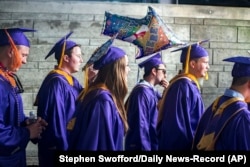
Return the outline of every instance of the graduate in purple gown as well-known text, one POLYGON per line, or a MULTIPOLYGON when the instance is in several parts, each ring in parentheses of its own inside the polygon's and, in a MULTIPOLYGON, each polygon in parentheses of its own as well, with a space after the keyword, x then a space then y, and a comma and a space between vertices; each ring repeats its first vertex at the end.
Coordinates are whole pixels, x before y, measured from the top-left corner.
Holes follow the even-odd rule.
POLYGON ((235 62, 231 73, 233 78, 232 83, 229 89, 226 89, 223 95, 218 97, 207 109, 201 119, 198 126, 194 139, 193 150, 202 150, 209 151, 213 150, 230 151, 250 151, 250 111, 248 108, 248 104, 246 104, 250 102, 250 58, 242 56, 236 56, 222 60, 229 62, 235 62))
POLYGON ((81 46, 68 39, 72 32, 71 32, 57 42, 48 54, 45 59, 54 54, 58 64, 46 77, 43 82, 38 92, 36 100, 35 105, 37 105, 37 114, 48 122, 48 126, 42 135, 42 137, 38 142, 38 148, 39 166, 44 166, 46 167, 53 166, 53 154, 55 150, 68 150, 68 144, 67 125, 69 121, 73 116, 75 111, 75 106, 76 100, 78 96, 82 89, 82 87, 79 82, 72 74, 78 72, 83 61, 82 57, 81 46))
POLYGON ((32 29, 20 28, 11 28, 7 29, 0 29, 0 167, 26 167, 26 153, 25 149, 31 139, 35 139, 39 137, 42 132, 43 128, 47 123, 39 117, 36 122, 33 123, 29 122, 28 117, 25 116, 24 112, 22 99, 20 94, 24 91, 16 73, 22 65, 27 63, 27 58, 29 54, 30 42, 23 32, 32 32, 36 31, 32 29))
POLYGON ((181 57, 181 63, 183 63, 183 71, 172 79, 171 78, 170 83, 167 89, 164 93, 162 99, 159 103, 159 116, 158 120, 159 140, 159 150, 191 150, 194 133, 197 127, 199 119, 205 110, 203 102, 200 91, 200 85, 198 79, 205 77, 209 68, 209 63, 208 52, 202 47, 197 43, 185 47, 177 50, 182 50, 181 57))
POLYGON ((158 113, 157 105, 160 98, 161 100, 161 96, 155 87, 156 85, 160 85, 166 88, 168 84, 165 73, 166 73, 166 68, 164 64, 161 60, 161 55, 162 54, 158 53, 139 64, 140 69, 144 67, 144 73, 143 78, 133 89, 128 98, 126 102, 126 106, 127 116, 129 128, 125 138, 125 150, 140 150, 145 151, 158 150, 158 138, 156 129, 158 113))
POLYGON ((130 69, 128 66, 128 58, 125 52, 119 48, 111 45, 103 55, 94 62, 93 68, 99 70, 94 82, 84 89, 79 98, 76 110, 76 115, 73 120, 72 129, 70 133, 70 150, 77 150, 84 151, 82 150, 97 151, 114 151, 123 150, 123 138, 128 126, 127 123, 124 105, 124 100, 128 90, 127 85, 127 76, 130 69))

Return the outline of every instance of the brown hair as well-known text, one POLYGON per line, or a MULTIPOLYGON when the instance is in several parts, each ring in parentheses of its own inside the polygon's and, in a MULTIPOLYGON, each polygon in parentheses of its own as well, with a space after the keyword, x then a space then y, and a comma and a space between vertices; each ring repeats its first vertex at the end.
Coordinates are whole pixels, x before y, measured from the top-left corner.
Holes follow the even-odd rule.
MULTIPOLYGON (((125 110, 124 103, 125 98, 128 91, 128 88, 126 79, 126 75, 125 70, 126 72, 126 66, 125 57, 123 57, 112 63, 106 65, 100 69, 94 82, 90 85, 90 89, 98 85, 103 84, 104 84, 111 93, 115 104, 116 104, 119 114, 121 117, 124 124, 124 128, 125 132, 126 132, 128 128, 126 112, 125 110)), ((79 98, 81 101, 87 93, 81 93, 81 94, 79 98)))

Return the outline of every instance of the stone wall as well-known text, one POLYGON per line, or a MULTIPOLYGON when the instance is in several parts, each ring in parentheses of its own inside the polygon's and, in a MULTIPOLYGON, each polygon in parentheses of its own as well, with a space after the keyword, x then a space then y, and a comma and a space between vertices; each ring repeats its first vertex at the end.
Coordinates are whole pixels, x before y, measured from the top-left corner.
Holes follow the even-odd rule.
MULTIPOLYGON (((185 5, 134 3, 90 2, 72 1, 19 0, 13 1, 5 0, 7 1, 0 0, 0 27, 27 27, 37 29, 36 33, 26 33, 32 44, 27 64, 22 67, 18 73, 25 89, 25 93, 22 94, 26 113, 37 110, 33 105, 34 100, 37 92, 43 79, 56 63, 53 56, 49 57, 47 60, 44 59, 48 52, 57 40, 66 34, 71 30, 75 31, 70 38, 82 45, 84 63, 86 62, 95 49, 110 38, 101 34, 104 18, 104 12, 108 11, 115 14, 137 18, 142 18, 146 15, 148 6, 153 7, 166 23, 183 42, 196 42, 205 39, 210 39, 209 43, 203 45, 208 49, 210 56, 210 63, 209 80, 203 82, 202 93, 206 107, 231 84, 231 72, 232 64, 223 62, 221 60, 229 56, 240 55, 249 55, 248 50, 250 50, 250 8, 244 8, 185 5)), ((137 50, 136 46, 122 41, 116 40, 114 45, 124 48, 129 56, 131 71, 129 77, 129 91, 136 84, 138 68, 137 66, 138 60, 134 61, 137 50)), ((180 56, 180 52, 175 52, 171 53, 171 49, 162 51, 164 61, 167 67, 167 79, 171 78, 182 68, 179 62, 180 56)), ((37 165, 37 151, 36 145, 29 144, 27 151, 27 160, 29 165, 37 165)), ((81 71, 74 75, 83 83, 84 76, 81 71)), ((140 74, 143 74, 141 69, 140 74)))

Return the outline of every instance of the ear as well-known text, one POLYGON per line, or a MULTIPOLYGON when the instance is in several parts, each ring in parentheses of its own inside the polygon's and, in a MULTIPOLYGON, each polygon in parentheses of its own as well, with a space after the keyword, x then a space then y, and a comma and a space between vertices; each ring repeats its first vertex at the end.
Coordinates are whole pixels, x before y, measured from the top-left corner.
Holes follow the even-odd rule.
POLYGON ((194 68, 196 63, 195 60, 191 60, 189 64, 191 68, 194 68))
POLYGON ((64 55, 63 60, 63 61, 68 62, 69 62, 70 57, 68 55, 64 55))
POLYGON ((7 48, 8 57, 10 57, 11 58, 14 54, 14 50, 10 47, 7 48))
POLYGON ((155 74, 156 76, 157 70, 156 68, 152 68, 151 70, 151 74, 152 72, 154 76, 155 74))

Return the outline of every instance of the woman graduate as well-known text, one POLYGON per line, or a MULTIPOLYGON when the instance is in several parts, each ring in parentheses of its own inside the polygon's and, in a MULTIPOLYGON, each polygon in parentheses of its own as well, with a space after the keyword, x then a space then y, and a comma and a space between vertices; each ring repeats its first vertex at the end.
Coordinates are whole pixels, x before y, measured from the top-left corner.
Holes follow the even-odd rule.
POLYGON ((130 69, 128 66, 128 58, 125 52, 119 48, 111 45, 101 57, 95 61, 93 67, 99 71, 93 83, 90 84, 81 94, 78 101, 75 120, 70 136, 70 150, 88 150, 92 151, 107 150, 123 150, 123 137, 128 128, 124 105, 124 99, 128 91, 127 82, 127 76, 130 69))

